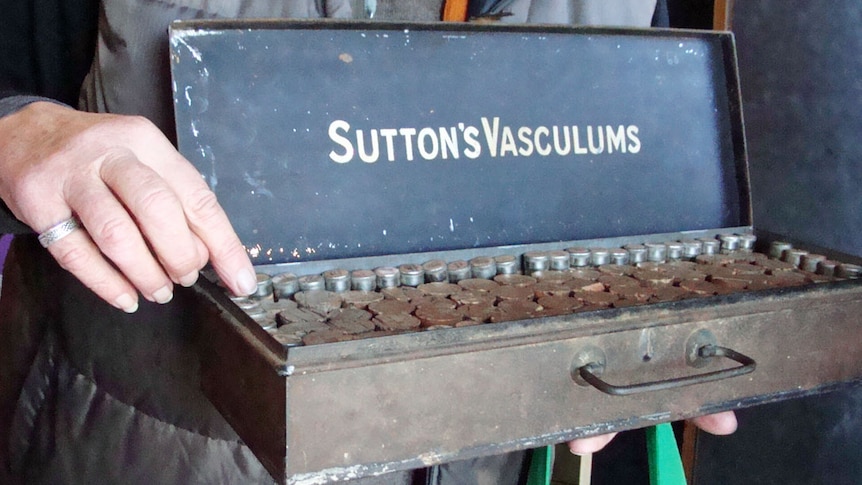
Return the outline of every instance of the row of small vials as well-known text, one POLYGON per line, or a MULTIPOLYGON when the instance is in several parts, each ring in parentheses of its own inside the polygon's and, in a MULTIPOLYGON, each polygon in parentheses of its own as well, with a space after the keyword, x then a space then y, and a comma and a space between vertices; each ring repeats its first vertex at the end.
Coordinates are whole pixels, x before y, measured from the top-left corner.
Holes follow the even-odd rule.
POLYGON ((754 236, 733 234, 713 239, 627 245, 622 248, 570 248, 564 251, 531 251, 520 256, 477 257, 467 261, 429 261, 421 265, 410 264, 351 271, 338 269, 299 277, 285 272, 277 275, 259 274, 259 292, 254 298, 233 298, 237 305, 281 342, 292 345, 370 337, 394 331, 409 331, 564 314, 611 306, 616 307, 749 290, 779 287, 860 277, 860 266, 838 263, 783 242, 772 243, 767 254, 753 252, 754 236))
MULTIPOLYGON (((350 290, 361 291, 375 291, 399 286, 414 287, 424 283, 443 282, 456 283, 465 279, 491 279, 498 275, 524 274, 541 278, 545 272, 549 273, 609 265, 631 265, 638 266, 678 261, 698 261, 709 264, 710 259, 722 254, 752 253, 756 239, 753 234, 722 234, 715 238, 692 239, 662 243, 629 244, 619 248, 599 248, 573 247, 562 250, 525 252, 522 256, 506 255, 493 257, 481 256, 470 259, 453 261, 433 260, 420 264, 407 264, 349 271, 345 269, 332 269, 322 273, 299 276, 292 273, 258 274, 258 288, 251 301, 235 300, 252 315, 261 311, 253 301, 264 299, 290 299, 295 293, 323 290, 340 293, 350 290)), ((787 262, 800 269, 829 277, 856 278, 860 277, 860 266, 832 261, 824 256, 793 248, 790 243, 778 241, 770 244, 769 257, 787 262)))
POLYGON ((562 250, 525 252, 522 256, 506 255, 493 257, 481 256, 470 259, 453 261, 433 260, 421 264, 407 264, 349 271, 345 269, 332 269, 319 274, 299 276, 292 273, 282 273, 271 276, 267 274, 258 274, 258 291, 252 296, 262 298, 274 295, 276 299, 287 298, 300 291, 326 290, 336 292, 342 292, 350 290, 371 291, 400 286, 417 286, 423 283, 440 282, 456 283, 461 280, 471 278, 490 279, 499 274, 521 274, 532 275, 546 271, 563 271, 575 268, 598 267, 605 265, 637 265, 643 263, 660 263, 686 260, 693 261, 699 256, 709 256, 739 251, 752 252, 757 238, 752 234, 723 234, 715 238, 694 239, 659 243, 630 244, 619 248, 599 248, 573 247, 562 250))

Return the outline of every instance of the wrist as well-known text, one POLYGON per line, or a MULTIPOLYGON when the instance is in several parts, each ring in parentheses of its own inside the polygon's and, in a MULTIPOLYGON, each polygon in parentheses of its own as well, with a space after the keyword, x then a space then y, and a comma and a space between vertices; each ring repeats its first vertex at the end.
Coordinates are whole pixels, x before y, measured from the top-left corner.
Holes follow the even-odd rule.
POLYGON ((46 97, 27 95, 14 95, 0 98, 0 118, 14 113, 35 102, 47 102, 63 106, 68 106, 60 102, 46 97))

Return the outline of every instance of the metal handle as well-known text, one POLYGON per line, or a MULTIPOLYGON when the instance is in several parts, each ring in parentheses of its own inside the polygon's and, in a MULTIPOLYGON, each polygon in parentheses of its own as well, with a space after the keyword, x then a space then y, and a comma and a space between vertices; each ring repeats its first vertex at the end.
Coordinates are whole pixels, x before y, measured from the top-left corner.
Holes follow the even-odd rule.
POLYGON ((598 362, 591 362, 578 368, 578 375, 595 388, 607 394, 614 395, 628 395, 646 392, 664 390, 725 379, 751 373, 755 370, 756 364, 755 360, 732 349, 712 344, 702 345, 697 350, 697 356, 704 359, 712 357, 725 357, 741 364, 742 366, 704 373, 686 377, 674 378, 630 385, 613 385, 599 378, 596 372, 600 373, 604 365, 598 362))

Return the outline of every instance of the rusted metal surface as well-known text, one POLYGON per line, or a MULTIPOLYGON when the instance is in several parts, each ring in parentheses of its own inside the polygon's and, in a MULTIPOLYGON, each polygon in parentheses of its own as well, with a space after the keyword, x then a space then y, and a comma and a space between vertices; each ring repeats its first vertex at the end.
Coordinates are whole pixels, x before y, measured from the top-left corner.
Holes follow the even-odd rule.
POLYGON ((807 394, 862 379, 862 349, 853 344, 862 338, 858 315, 862 309, 862 284, 854 280, 796 288, 778 289, 506 323, 393 336, 289 349, 285 361, 262 358, 249 321, 236 318, 222 331, 214 330, 226 321, 211 321, 209 352, 232 356, 229 360, 210 359, 205 367, 214 403, 233 410, 227 417, 275 476, 286 483, 316 483, 324 477, 334 480, 547 444, 807 394), (669 379, 729 368, 738 364, 716 359, 697 370, 686 362, 690 336, 707 329, 717 343, 757 359, 757 370, 748 375, 676 389, 613 397, 581 384, 573 375, 577 358, 586 349, 600 349, 605 357, 604 377, 615 382, 635 383, 669 379), (266 411, 285 418, 284 425, 261 419, 266 411), (249 403, 270 400, 266 408, 252 411, 249 403))
POLYGON ((286 412, 285 352, 282 346, 242 313, 237 314, 236 308, 222 293, 221 289, 206 281, 201 281, 183 302, 190 308, 199 327, 202 372, 201 387, 219 411, 254 452, 274 477, 284 476, 286 412))

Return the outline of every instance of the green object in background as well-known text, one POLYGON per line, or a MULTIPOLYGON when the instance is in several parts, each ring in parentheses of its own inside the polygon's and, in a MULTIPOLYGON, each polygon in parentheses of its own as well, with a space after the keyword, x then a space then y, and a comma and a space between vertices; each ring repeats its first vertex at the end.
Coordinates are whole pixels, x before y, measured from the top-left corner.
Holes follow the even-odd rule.
POLYGON ((528 476, 527 485, 549 485, 551 481, 553 462, 553 447, 551 446, 537 448, 532 450, 530 461, 530 467, 528 476))
POLYGON ((670 423, 664 423, 646 429, 650 481, 650 485, 686 485, 686 481, 682 461, 672 427, 670 423))

